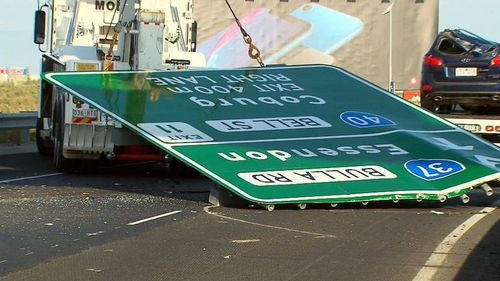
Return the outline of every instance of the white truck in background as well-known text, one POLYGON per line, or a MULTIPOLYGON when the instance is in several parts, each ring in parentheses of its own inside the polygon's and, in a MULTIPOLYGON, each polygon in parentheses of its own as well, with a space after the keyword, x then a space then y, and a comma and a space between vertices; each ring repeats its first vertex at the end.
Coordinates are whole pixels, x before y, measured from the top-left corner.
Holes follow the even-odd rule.
POLYGON ((469 131, 499 146, 500 146, 500 116, 484 115, 479 115, 463 114, 457 113, 455 114, 442 114, 441 116, 460 127, 469 131))
MULTIPOLYGON (((206 65, 204 55, 196 52, 196 36, 197 26, 193 16, 193 0, 48 0, 35 13, 35 27, 34 40, 42 53, 41 72, 124 70, 180 69, 193 66, 201 67, 206 65)), ((36 131, 36 140, 38 149, 41 154, 52 155, 56 169, 70 172, 81 159, 97 159, 104 156, 110 159, 135 160, 164 160, 167 156, 164 152, 153 146, 101 112, 65 92, 41 79, 39 110, 36 131)), ((129 106, 140 110, 136 100, 131 100, 129 106)))

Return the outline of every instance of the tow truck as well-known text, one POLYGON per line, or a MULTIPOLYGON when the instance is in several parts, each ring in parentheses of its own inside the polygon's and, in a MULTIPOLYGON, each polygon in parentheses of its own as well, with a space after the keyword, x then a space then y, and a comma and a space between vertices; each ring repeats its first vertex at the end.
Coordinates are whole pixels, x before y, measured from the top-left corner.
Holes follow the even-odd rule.
MULTIPOLYGON (((196 52, 196 41, 197 25, 194 19, 192 0, 171 0, 165 1, 143 0, 102 1, 88 0, 49 0, 39 7, 35 14, 35 28, 34 41, 42 52, 41 67, 42 72, 100 71, 151 69, 164 69, 175 70, 181 68, 206 66, 204 55, 196 52)), ((133 160, 164 160, 168 155, 132 133, 119 122, 74 96, 60 90, 46 81, 41 81, 40 98, 36 131, 36 141, 39 152, 45 155, 52 155, 55 167, 62 171, 72 171, 81 159, 97 159, 104 155, 110 159, 133 160)), ((132 96, 126 102, 128 107, 139 107, 145 101, 137 100, 132 96)), ((117 102, 109 99, 110 104, 117 102)))

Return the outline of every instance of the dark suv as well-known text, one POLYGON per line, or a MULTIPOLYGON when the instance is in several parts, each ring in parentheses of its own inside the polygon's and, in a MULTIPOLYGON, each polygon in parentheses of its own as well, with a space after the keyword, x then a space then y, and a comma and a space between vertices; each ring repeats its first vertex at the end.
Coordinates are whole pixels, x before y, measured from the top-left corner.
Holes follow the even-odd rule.
POLYGON ((457 110, 465 111, 474 114, 489 114, 500 115, 500 44, 488 40, 462 29, 447 29, 439 33, 432 46, 425 56, 422 69, 421 90, 421 106, 434 112, 447 113, 457 110))

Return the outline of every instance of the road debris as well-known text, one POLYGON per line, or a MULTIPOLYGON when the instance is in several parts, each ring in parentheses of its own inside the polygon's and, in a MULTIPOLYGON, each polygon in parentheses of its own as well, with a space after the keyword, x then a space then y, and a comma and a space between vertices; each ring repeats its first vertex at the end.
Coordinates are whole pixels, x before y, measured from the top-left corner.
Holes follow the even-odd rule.
POLYGON ((105 233, 105 231, 97 231, 99 232, 91 233, 86 233, 87 238, 88 237, 92 236, 96 236, 100 234, 105 233))
POLYGON ((103 271, 99 269, 88 268, 90 269, 86 269, 89 271, 99 273, 103 271))
POLYGON ((262 241, 259 239, 248 239, 246 240, 232 240, 232 243, 236 243, 240 244, 247 243, 254 243, 262 241))

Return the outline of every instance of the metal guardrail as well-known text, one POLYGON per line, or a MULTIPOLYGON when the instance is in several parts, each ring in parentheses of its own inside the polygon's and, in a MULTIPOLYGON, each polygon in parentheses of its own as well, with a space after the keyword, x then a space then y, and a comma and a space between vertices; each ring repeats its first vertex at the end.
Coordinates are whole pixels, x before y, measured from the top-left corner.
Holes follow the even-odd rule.
POLYGON ((22 113, 6 114, 0 113, 0 130, 7 129, 28 129, 36 127, 36 121, 38 114, 37 112, 20 112, 22 113))
POLYGON ((13 130, 16 132, 14 134, 10 134, 5 137, 0 138, 4 142, 12 142, 18 145, 30 142, 30 129, 35 128, 38 114, 37 112, 22 112, 20 113, 6 114, 0 113, 0 134, 6 130, 13 130))

